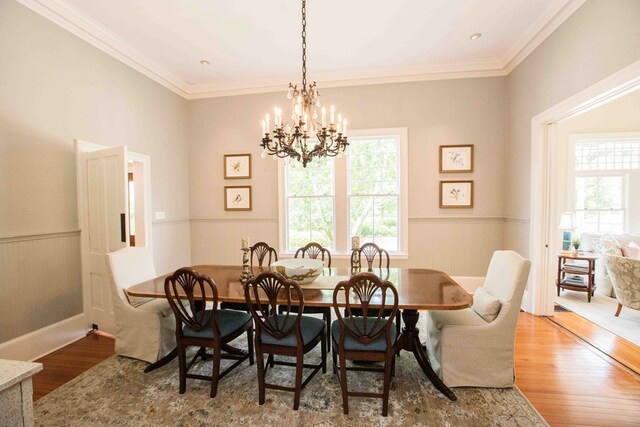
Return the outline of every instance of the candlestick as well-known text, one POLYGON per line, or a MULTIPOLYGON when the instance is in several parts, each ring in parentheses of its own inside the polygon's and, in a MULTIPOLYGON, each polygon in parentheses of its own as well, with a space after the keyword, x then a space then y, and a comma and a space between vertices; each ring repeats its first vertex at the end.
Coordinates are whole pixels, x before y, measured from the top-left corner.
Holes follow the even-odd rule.
POLYGON ((249 244, 249 238, 247 237, 242 237, 241 240, 241 249, 248 249, 250 245, 249 244))
POLYGON ((242 249, 243 253, 243 264, 242 273, 240 277, 240 281, 241 283, 245 283, 250 279, 253 277, 250 270, 249 265, 249 259, 248 254, 250 249, 248 247, 242 249))
POLYGON ((358 236, 353 236, 351 240, 352 246, 352 250, 358 250, 360 247, 360 237, 358 236))

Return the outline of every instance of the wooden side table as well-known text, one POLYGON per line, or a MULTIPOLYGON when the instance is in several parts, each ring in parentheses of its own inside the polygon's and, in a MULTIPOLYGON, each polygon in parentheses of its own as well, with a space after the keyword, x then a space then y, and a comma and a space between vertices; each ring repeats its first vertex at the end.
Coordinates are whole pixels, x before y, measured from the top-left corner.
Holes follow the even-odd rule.
POLYGON ((587 297, 589 303, 596 289, 595 278, 595 263, 599 256, 590 254, 580 253, 574 255, 569 253, 558 253, 557 281, 556 283, 558 297, 562 288, 576 291, 587 292, 587 297), (567 263, 567 261, 586 261, 588 265, 577 265, 574 263, 567 263))

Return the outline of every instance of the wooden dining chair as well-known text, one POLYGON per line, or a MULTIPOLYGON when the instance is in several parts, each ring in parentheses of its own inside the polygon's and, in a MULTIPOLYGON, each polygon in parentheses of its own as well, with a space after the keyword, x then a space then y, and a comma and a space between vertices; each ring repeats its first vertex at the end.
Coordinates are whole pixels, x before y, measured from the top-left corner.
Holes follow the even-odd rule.
MULTIPOLYGON (((255 257, 256 265, 261 271, 264 269, 269 269, 272 262, 278 261, 278 255, 276 249, 263 242, 258 242, 249 248, 250 250, 250 267, 253 271, 255 257)), ((244 303, 222 302, 220 307, 224 309, 229 309, 245 311, 248 313, 249 311, 244 303)))
MULTIPOLYGON (((312 242, 300 248, 295 253, 294 258, 304 258, 306 256, 312 259, 316 259, 320 256, 325 263, 325 267, 331 268, 331 254, 329 250, 314 242, 312 242)), ((325 322, 327 331, 329 331, 331 326, 331 307, 310 307, 308 306, 304 308, 304 313, 311 314, 322 314, 323 318, 325 322)), ((328 349, 330 350, 331 343, 329 334, 327 332, 327 341, 328 349)), ((282 305, 278 310, 281 314, 285 309, 282 305)), ((292 306, 293 312, 297 312, 298 308, 297 306, 292 306)))
POLYGON ((180 268, 165 279, 164 285, 166 297, 174 313, 176 321, 176 338, 179 362, 179 393, 183 394, 186 389, 186 378, 212 381, 210 397, 216 397, 218 381, 248 358, 251 366, 253 362, 253 323, 250 315, 244 312, 217 308, 218 294, 216 285, 209 276, 200 274, 191 268, 180 268), (213 359, 212 376, 207 376, 188 373, 198 357, 205 359, 207 348, 213 348, 213 359), (247 332, 248 352, 231 347, 227 344, 245 332, 247 332), (188 364, 186 360, 186 349, 190 346, 201 347, 188 364), (220 374, 220 359, 231 359, 235 362, 220 374), (209 293, 212 303, 211 308, 207 309, 206 293, 209 293))
POLYGON ((344 414, 348 414, 348 397, 377 397, 383 400, 382 415, 386 417, 388 413, 388 400, 392 374, 395 363, 395 344, 398 337, 394 323, 398 310, 398 296, 397 291, 391 282, 383 281, 373 273, 360 273, 353 276, 347 281, 340 281, 333 292, 333 304, 337 319, 333 323, 331 329, 333 352, 333 374, 339 374, 342 392, 344 414), (348 391, 347 374, 350 371, 376 371, 384 373, 382 393, 367 391, 348 391), (347 360, 373 362, 384 362, 383 368, 356 365, 347 368, 347 360), (345 303, 345 314, 343 318, 338 306, 339 301, 345 303), (354 309, 363 314, 359 316, 354 314, 354 309), (388 310, 390 315, 384 315, 388 310))
POLYGON ((295 282, 273 272, 264 272, 246 282, 244 286, 245 299, 255 323, 255 346, 257 361, 259 396, 259 405, 265 404, 265 388, 294 392, 294 410, 298 409, 302 390, 321 368, 325 374, 327 348, 325 323, 320 319, 302 315, 304 308, 304 298, 300 286, 295 282), (289 387, 266 383, 265 379, 266 369, 274 364, 288 366, 295 366, 296 370, 294 387, 289 387), (304 364, 304 356, 321 342, 322 359, 319 365, 304 364), (285 361, 275 360, 275 355, 295 357, 295 363, 285 361), (308 377, 302 382, 303 368, 313 369, 308 377), (286 309, 282 314, 277 314, 276 304, 284 305, 286 309), (292 311, 292 306, 300 306, 298 314, 292 311), (264 353, 268 354, 268 363, 265 368, 264 353))
MULTIPOLYGON (((362 265, 362 257, 363 255, 367 264, 367 270, 372 272, 373 268, 378 268, 384 277, 386 274, 385 281, 389 276, 390 258, 388 252, 374 243, 369 242, 364 244, 358 249, 352 251, 351 262, 351 267, 353 272, 365 271, 362 265)), ((400 335, 401 331, 401 320, 398 316, 396 323, 395 321, 397 334, 400 335)), ((386 311, 384 316, 389 316, 391 311, 386 311)), ((355 315, 362 315, 362 313, 356 311, 355 315)))

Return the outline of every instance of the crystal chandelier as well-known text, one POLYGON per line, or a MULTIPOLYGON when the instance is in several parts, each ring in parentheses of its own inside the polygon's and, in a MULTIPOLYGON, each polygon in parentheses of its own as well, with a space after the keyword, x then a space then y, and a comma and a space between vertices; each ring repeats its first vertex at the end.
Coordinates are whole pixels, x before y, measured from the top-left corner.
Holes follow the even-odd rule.
POLYGON ((262 122, 262 137, 263 159, 267 154, 283 158, 288 157, 301 161, 304 168, 313 158, 339 156, 345 151, 348 145, 347 138, 347 120, 342 118, 341 114, 337 114, 337 122, 334 105, 330 107, 328 121, 326 108, 320 106, 320 97, 315 81, 308 86, 306 76, 306 0, 302 0, 302 84, 300 90, 297 85, 289 84, 287 98, 292 99, 292 124, 283 124, 282 117, 282 111, 277 106, 274 110, 274 128, 271 130, 269 113, 262 122), (321 107, 321 119, 318 123, 318 114, 316 110, 321 107), (309 139, 315 140, 310 144, 309 139))

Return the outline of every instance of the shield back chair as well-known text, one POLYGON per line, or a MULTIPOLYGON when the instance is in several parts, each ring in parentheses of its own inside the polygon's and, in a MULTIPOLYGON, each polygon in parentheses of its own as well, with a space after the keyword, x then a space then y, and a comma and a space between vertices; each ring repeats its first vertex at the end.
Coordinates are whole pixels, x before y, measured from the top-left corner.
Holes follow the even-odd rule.
POLYGON ((175 334, 175 320, 169 303, 163 298, 158 299, 129 297, 125 291, 128 287, 157 277, 150 249, 143 247, 126 247, 110 253, 106 255, 106 262, 110 277, 110 285, 115 318, 115 350, 116 354, 145 361, 155 365, 165 359, 170 360, 174 355, 173 351, 176 347, 175 334))
MULTIPOLYGON (((258 242, 249 248, 250 250, 250 266, 252 272, 253 270, 255 258, 255 266, 259 268, 260 271, 269 270, 270 266, 272 262, 278 261, 278 255, 276 249, 263 242, 258 242)), ((246 311, 248 313, 249 311, 244 303, 222 302, 220 308, 246 311)))
POLYGON ((166 278, 164 283, 165 293, 176 319, 176 338, 178 351, 180 384, 179 385, 179 394, 185 393, 187 378, 211 381, 210 397, 216 397, 219 379, 225 376, 248 358, 250 365, 253 364, 253 325, 251 316, 244 312, 233 310, 217 309, 218 295, 216 285, 209 276, 200 274, 191 268, 181 268, 166 278), (198 357, 205 359, 207 348, 213 348, 213 359, 212 376, 207 376, 188 373, 198 357), (248 352, 236 349, 227 344, 247 332, 248 352), (188 364, 186 358, 186 349, 190 346, 201 347, 188 364), (236 361, 220 373, 220 362, 222 358, 236 361), (211 309, 207 309, 207 294, 213 303, 211 309), (227 353, 222 353, 223 348, 227 353))
POLYGON ((427 311, 428 355, 435 372, 450 387, 459 387, 464 386, 502 388, 512 387, 515 383, 514 354, 516 328, 522 299, 530 269, 531 262, 513 251, 495 251, 489 265, 484 284, 474 292, 472 307, 461 310, 431 310, 427 311))
MULTIPOLYGON (((390 258, 388 252, 374 243, 369 242, 362 245, 359 249, 352 251, 351 262, 351 267, 352 271, 365 271, 362 262, 363 255, 367 266, 367 271, 373 271, 374 268, 380 269, 381 273, 384 275, 386 268, 386 279, 389 275, 390 258)), ((398 336, 401 334, 401 320, 399 316, 395 323, 398 336)), ((363 314, 356 311, 356 315, 360 316, 363 314)), ((385 315, 388 316, 391 311, 387 311, 385 315)))
POLYGON ((264 405, 266 388, 294 392, 294 410, 298 409, 302 390, 321 368, 326 373, 326 329, 323 321, 314 317, 301 315, 304 308, 303 292, 297 283, 273 272, 264 272, 246 282, 244 286, 245 299, 255 323, 255 345, 257 361, 259 396, 259 404, 264 405), (296 367, 294 387, 289 387, 266 383, 265 376, 267 369, 275 364, 296 367), (304 355, 316 347, 319 342, 321 344, 322 360, 318 365, 304 364, 304 355), (295 357, 295 363, 275 359, 274 355, 295 357), (302 380, 303 368, 313 369, 304 381, 302 380), (277 314, 277 304, 284 306, 286 310, 281 314, 277 314), (296 314, 290 309, 297 305, 300 309, 296 314), (268 363, 265 368, 264 353, 268 354, 268 363))
POLYGON ((333 303, 337 318, 332 325, 331 332, 333 351, 333 368, 334 374, 338 373, 341 384, 344 414, 348 414, 348 396, 383 398, 382 415, 386 417, 388 413, 388 401, 392 375, 395 363, 397 334, 394 323, 398 310, 398 296, 397 291, 391 282, 383 281, 373 273, 360 273, 353 276, 347 281, 340 282, 334 290, 333 303), (347 372, 348 370, 365 371, 378 371, 384 373, 382 393, 367 391, 348 391, 347 372), (347 361, 384 362, 384 368, 361 366, 347 367, 347 361), (344 318, 341 314, 338 305, 343 300, 345 304, 344 318), (362 314, 356 316, 355 311, 362 314))
MULTIPOLYGON (((331 268, 331 254, 329 250, 314 242, 312 242, 300 248, 295 253, 294 258, 305 258, 305 256, 312 259, 317 259, 321 256, 321 260, 325 262, 325 267, 331 268)), ((303 313, 312 314, 322 314, 325 322, 327 331, 329 331, 331 326, 331 307, 312 307, 306 306, 303 313)), ((330 334, 327 332, 327 341, 328 349, 330 352, 330 334)), ((291 308, 293 312, 297 312, 298 308, 297 306, 292 306, 291 308)), ((278 312, 282 313, 284 311, 285 307, 280 307, 278 312)))

